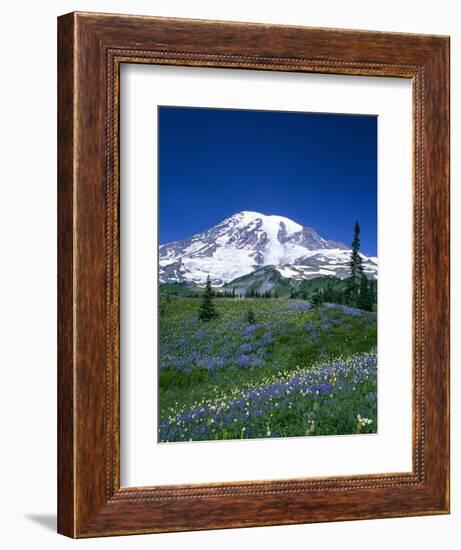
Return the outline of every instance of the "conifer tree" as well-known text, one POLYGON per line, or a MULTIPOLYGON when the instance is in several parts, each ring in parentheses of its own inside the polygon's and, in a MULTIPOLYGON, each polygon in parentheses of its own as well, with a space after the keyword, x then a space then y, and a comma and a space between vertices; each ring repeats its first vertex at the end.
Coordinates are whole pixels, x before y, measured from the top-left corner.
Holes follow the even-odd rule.
POLYGON ((372 289, 365 274, 363 272, 361 275, 357 301, 357 304, 359 308, 369 311, 371 311, 373 306, 373 294, 372 289))
POLYGON ((368 281, 366 276, 362 273, 361 278, 360 276, 359 294, 362 300, 362 304, 366 301, 368 292, 368 281))
POLYGON ((354 235, 352 243, 352 249, 350 263, 351 277, 357 285, 359 281, 363 270, 362 259, 359 253, 360 245, 360 225, 357 219, 354 226, 354 235))
POLYGON ((247 324, 254 325, 256 322, 256 320, 254 312, 251 308, 247 311, 246 316, 246 321, 249 323, 247 324))
POLYGON ((346 301, 351 305, 357 305, 357 302, 359 294, 359 288, 363 271, 362 259, 359 252, 360 248, 360 226, 357 219, 354 226, 354 235, 351 247, 352 249, 349 265, 350 269, 350 275, 347 280, 346 295, 346 301))
POLYGON ((311 295, 311 303, 312 307, 317 308, 321 306, 324 300, 323 299, 323 295, 321 291, 317 290, 311 295))
POLYGON ((203 321, 208 321, 213 319, 217 317, 218 315, 215 309, 213 301, 213 291, 211 285, 211 280, 209 275, 208 275, 205 288, 199 310, 199 318, 203 321))

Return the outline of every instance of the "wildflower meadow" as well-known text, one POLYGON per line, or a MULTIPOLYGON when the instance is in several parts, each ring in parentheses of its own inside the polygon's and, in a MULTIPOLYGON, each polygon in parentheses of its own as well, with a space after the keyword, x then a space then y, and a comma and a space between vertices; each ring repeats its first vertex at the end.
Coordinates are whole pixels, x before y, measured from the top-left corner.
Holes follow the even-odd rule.
POLYGON ((377 328, 376 313, 346 306, 326 303, 313 307, 309 301, 298 299, 234 299, 222 298, 215 300, 216 315, 212 320, 204 321, 198 316, 199 300, 192 297, 174 296, 167 299, 161 296, 161 312, 159 324, 159 442, 166 442, 373 433, 377 431, 377 328))

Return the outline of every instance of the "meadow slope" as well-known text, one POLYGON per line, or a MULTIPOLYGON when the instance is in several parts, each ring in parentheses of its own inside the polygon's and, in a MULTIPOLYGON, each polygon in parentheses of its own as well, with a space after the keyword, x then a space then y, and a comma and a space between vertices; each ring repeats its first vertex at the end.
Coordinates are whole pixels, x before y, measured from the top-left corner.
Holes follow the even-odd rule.
POLYGON ((197 315, 200 299, 177 296, 167 300, 162 297, 159 331, 159 442, 178 441, 367 433, 377 432, 377 399, 376 314, 329 303, 314 310, 307 301, 294 299, 214 299, 219 318, 206 322, 200 321, 197 315))

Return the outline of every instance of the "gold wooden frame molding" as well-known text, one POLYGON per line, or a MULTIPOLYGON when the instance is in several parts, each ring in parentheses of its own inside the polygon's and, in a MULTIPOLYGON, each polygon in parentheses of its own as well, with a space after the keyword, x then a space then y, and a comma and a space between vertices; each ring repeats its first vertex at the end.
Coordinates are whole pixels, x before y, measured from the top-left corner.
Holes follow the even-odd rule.
POLYGON ((58 18, 58 270, 58 532, 71 537, 91 537, 112 535, 449 513, 449 37, 251 24, 84 13, 72 13, 58 18), (413 177, 414 181, 413 318, 413 471, 388 474, 146 487, 119 487, 119 397, 119 71, 121 63, 135 63, 355 75, 400 77, 412 79, 414 112, 413 177))

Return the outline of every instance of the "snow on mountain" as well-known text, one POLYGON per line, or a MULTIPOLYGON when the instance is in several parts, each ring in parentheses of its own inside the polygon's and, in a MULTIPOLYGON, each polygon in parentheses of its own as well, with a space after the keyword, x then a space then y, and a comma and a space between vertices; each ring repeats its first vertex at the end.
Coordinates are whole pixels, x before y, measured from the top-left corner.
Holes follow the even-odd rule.
MULTIPOLYGON (((161 283, 186 282, 203 285, 209 274, 214 286, 220 286, 236 278, 250 273, 263 266, 271 265, 276 267, 282 276, 299 279, 322 275, 335 275, 342 278, 347 277, 350 251, 346 246, 338 242, 324 239, 313 228, 305 227, 285 217, 274 215, 266 215, 256 212, 242 211, 226 219, 217 225, 188 239, 165 244, 159 247, 159 274, 161 283)), ((377 258, 362 255, 365 273, 372 278, 377 276, 377 258)))
MULTIPOLYGON (((308 254, 298 260, 292 265, 277 266, 276 268, 281 275, 285 277, 299 280, 309 278, 316 276, 333 275, 339 278, 344 278, 348 276, 351 250, 339 249, 334 249, 312 251, 308 254)), ((370 278, 377 278, 377 258, 360 254, 364 273, 370 278)))

